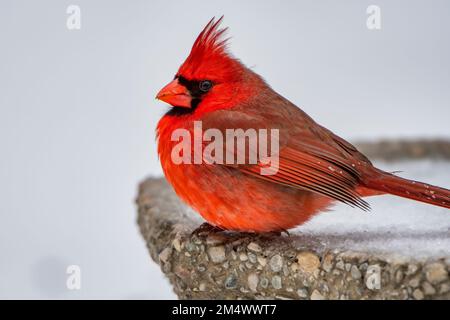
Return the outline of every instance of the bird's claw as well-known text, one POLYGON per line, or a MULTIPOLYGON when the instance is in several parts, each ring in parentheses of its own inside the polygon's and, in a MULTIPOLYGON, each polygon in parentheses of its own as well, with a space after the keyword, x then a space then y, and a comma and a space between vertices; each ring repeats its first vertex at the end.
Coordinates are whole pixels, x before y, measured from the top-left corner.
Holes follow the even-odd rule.
POLYGON ((208 234, 217 232, 224 231, 218 227, 212 225, 206 222, 202 224, 191 233, 191 236, 195 236, 200 237, 208 235, 208 234))

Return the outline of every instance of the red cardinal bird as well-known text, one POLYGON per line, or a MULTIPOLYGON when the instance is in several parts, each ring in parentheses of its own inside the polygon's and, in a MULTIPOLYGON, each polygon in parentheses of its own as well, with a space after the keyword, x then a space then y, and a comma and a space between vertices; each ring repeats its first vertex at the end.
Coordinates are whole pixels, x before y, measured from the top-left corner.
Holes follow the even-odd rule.
POLYGON ((325 210, 338 201, 367 210, 370 206, 361 198, 372 195, 391 194, 443 207, 450 208, 450 191, 445 189, 419 182, 404 179, 378 169, 351 144, 318 124, 299 108, 270 88, 262 78, 228 53, 223 35, 225 30, 218 28, 222 18, 217 21, 213 18, 198 36, 189 55, 176 74, 174 79, 158 93, 157 98, 174 106, 162 118, 157 127, 158 151, 165 176, 179 197, 199 213, 211 224, 222 229, 252 232, 283 231, 302 224, 316 214, 325 210), (279 158, 276 174, 263 176, 259 171, 265 165, 261 158, 257 164, 244 164, 230 165, 214 163, 190 164, 177 164, 171 158, 172 150, 178 142, 171 139, 174 129, 185 129, 192 133, 195 121, 202 121, 203 130, 214 128, 224 132, 229 128, 279 129, 279 158))

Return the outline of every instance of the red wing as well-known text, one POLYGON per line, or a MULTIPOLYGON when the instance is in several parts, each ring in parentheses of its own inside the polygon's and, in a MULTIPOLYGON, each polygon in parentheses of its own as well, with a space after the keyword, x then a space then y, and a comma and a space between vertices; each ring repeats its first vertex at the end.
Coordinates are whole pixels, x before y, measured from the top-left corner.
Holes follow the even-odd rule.
POLYGON ((278 165, 272 163, 274 174, 268 175, 261 175, 261 169, 265 167, 266 171, 268 166, 262 163, 254 166, 243 166, 239 168, 242 172, 247 173, 259 178, 279 184, 292 187, 316 192, 347 204, 353 207, 358 207, 366 211, 370 210, 370 206, 360 196, 355 190, 359 180, 359 174, 353 167, 335 158, 331 155, 323 154, 319 156, 313 155, 286 147, 280 153, 278 165))
MULTIPOLYGON (((241 128, 245 130, 249 128, 260 129, 273 129, 279 128, 279 160, 272 175, 261 175, 261 169, 270 167, 263 157, 258 157, 259 162, 255 164, 227 165, 258 178, 285 186, 311 191, 327 196, 354 207, 358 207, 364 210, 370 210, 369 204, 355 191, 360 181, 360 175, 352 163, 366 160, 351 144, 336 136, 331 132, 312 121, 306 114, 296 108, 288 113, 290 117, 277 117, 282 110, 278 109, 270 113, 275 115, 274 117, 262 116, 258 113, 250 114, 240 111, 216 111, 203 118, 204 128, 218 128, 221 132, 225 132, 225 128, 241 128)), ((237 150, 224 147, 224 153, 236 154, 237 150)))

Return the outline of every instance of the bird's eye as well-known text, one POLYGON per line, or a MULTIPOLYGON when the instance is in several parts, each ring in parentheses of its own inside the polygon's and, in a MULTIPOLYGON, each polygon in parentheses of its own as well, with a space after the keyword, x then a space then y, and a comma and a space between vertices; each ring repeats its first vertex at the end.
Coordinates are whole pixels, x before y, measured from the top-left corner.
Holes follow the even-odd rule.
POLYGON ((212 83, 212 82, 208 80, 204 80, 199 82, 199 89, 203 92, 207 92, 211 89, 213 84, 212 83))

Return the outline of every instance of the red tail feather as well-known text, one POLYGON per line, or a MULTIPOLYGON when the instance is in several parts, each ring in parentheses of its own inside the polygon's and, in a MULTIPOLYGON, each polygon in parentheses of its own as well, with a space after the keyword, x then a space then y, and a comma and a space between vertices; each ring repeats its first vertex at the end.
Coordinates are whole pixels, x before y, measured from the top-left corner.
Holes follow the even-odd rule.
POLYGON ((446 208, 450 208, 450 190, 420 182, 406 179, 375 169, 376 170, 375 174, 365 177, 364 182, 365 186, 371 189, 419 201, 446 208))

